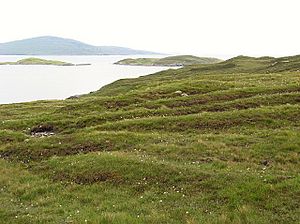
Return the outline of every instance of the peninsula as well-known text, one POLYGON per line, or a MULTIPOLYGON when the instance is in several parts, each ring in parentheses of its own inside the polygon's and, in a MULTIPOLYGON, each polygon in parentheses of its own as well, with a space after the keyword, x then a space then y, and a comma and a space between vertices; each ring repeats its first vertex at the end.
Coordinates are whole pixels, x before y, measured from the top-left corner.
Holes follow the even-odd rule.
POLYGON ((171 56, 163 58, 138 58, 134 59, 130 58, 124 59, 117 62, 114 64, 123 65, 146 66, 168 66, 166 67, 181 66, 197 64, 211 64, 221 62, 222 60, 215 58, 204 57, 200 57, 189 55, 179 55, 177 56, 171 56))

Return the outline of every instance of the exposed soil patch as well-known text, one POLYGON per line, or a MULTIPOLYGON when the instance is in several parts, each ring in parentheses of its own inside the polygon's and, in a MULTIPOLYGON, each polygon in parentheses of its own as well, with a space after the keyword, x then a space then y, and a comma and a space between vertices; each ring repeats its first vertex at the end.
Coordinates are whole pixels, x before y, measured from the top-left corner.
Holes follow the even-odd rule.
POLYGON ((102 182, 107 182, 120 183, 123 181, 121 176, 116 173, 110 172, 102 172, 99 171, 95 172, 91 172, 73 175, 66 173, 57 173, 53 176, 53 180, 56 181, 62 181, 73 182, 73 183, 85 185, 86 184, 90 184, 102 182))
POLYGON ((31 129, 30 133, 32 137, 47 137, 51 136, 55 134, 54 132, 55 128, 52 124, 44 124, 36 126, 31 129))

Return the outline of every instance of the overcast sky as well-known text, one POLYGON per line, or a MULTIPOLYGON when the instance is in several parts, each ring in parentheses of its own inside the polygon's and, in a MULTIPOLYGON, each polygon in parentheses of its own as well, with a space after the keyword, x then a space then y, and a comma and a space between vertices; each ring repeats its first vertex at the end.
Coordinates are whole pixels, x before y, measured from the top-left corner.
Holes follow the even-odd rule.
POLYGON ((300 54, 300 0, 148 0, 25 0, 2 0, 0 8, 0 42, 4 42, 31 37, 49 35, 70 38, 95 45, 114 45, 168 53, 195 54, 201 56, 219 56, 228 57, 242 54, 255 56, 264 55, 272 55, 276 56, 300 54))

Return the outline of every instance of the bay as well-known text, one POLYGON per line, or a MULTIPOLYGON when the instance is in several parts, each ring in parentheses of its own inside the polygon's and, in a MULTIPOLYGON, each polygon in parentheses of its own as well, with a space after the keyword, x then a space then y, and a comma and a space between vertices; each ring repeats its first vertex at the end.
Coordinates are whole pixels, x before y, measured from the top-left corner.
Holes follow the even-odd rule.
MULTIPOLYGON (((125 58, 152 57, 163 57, 156 55, 125 55, 120 56, 33 56, 49 60, 58 60, 75 64, 86 63, 92 64, 88 66, 68 66, 34 65, 4 65, 0 66, 0 104, 24 102, 39 100, 54 99, 64 99, 73 95, 84 94, 98 90, 102 87, 117 80, 127 78, 134 78, 168 69, 168 67, 131 66, 115 65, 112 63, 125 58)), ((0 55, 0 62, 11 62, 30 57, 32 56, 12 56, 0 55)))

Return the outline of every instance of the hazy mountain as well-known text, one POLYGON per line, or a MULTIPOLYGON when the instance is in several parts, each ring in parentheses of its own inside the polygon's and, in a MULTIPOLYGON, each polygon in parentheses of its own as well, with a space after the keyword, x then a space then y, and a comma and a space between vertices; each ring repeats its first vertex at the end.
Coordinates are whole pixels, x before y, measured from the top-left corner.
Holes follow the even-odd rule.
POLYGON ((44 37, 39 37, 21 40, 4 43, 0 44, 0 55, 119 55, 142 54, 156 54, 158 53, 146 51, 114 46, 95 46, 91 45, 75 40, 56 37, 50 36, 42 36, 44 37))

